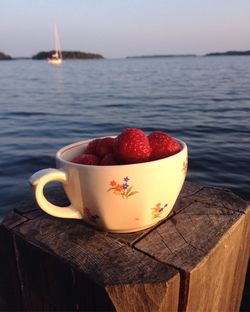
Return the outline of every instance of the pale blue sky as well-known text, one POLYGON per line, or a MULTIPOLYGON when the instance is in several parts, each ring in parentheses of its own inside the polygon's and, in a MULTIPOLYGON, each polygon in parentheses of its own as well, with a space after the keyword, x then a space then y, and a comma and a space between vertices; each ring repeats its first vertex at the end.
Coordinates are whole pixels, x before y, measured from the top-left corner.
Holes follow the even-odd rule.
POLYGON ((179 54, 192 53, 200 55, 208 52, 232 50, 250 50, 250 0, 0 0, 0 51, 15 56, 30 56, 42 50, 52 50, 54 46, 53 27, 55 22, 58 26, 63 50, 77 50, 100 53, 107 58, 116 58, 134 55, 167 54, 179 54))

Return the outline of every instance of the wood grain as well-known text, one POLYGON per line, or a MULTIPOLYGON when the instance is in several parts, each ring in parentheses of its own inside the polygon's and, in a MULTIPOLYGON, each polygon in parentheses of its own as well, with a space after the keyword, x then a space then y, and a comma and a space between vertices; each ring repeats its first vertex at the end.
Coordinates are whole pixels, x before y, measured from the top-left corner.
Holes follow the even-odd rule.
POLYGON ((169 282, 153 283, 130 284, 125 285, 107 286, 106 289, 116 308, 116 311, 127 311, 126 306, 130 312, 145 311, 151 312, 158 311, 178 311, 179 291, 180 276, 176 275, 173 277, 167 281, 169 282))
MULTIPOLYGON (((15 256, 15 248, 13 240, 13 233, 8 229, 2 226, 0 228, 0 297, 2 297, 3 302, 7 305, 9 310, 17 311, 22 305, 21 286, 20 282, 18 269, 17 264, 17 260, 15 256)), ((16 222, 16 217, 14 222, 16 222)))
MULTIPOLYGON (((15 254, 18 260, 17 265, 22 286, 22 292, 23 306, 25 310, 74 310, 78 309, 87 310, 104 309, 110 311, 117 309, 117 301, 112 302, 110 297, 114 292, 110 290, 122 285, 126 289, 126 293, 132 298, 134 294, 134 288, 141 289, 135 285, 149 285, 153 283, 155 288, 161 290, 164 283, 166 293, 162 299, 175 292, 175 300, 171 300, 172 308, 176 308, 178 302, 179 280, 179 273, 174 268, 164 265, 126 245, 109 237, 104 233, 87 226, 80 221, 57 219, 46 215, 31 219, 13 228, 14 234, 15 254), (76 285, 82 287, 81 291, 73 292, 76 285), (91 299, 91 293, 96 295, 99 299, 91 299)), ((149 290, 139 301, 151 303, 149 290)), ((123 308, 128 308, 127 303, 123 308)), ((137 298, 141 297, 140 293, 137 298)))
MULTIPOLYGON (((168 311, 219 311, 238 311, 241 299, 249 255, 250 243, 250 209, 244 201, 230 191, 218 188, 201 186, 190 182, 186 182, 170 216, 153 227, 140 232, 123 234, 115 234, 99 231, 79 220, 62 219, 49 216, 38 208, 31 194, 7 216, 0 226, 0 294, 11 309, 30 311, 168 311)), ((46 188, 46 196, 55 203, 63 206, 68 204, 67 199, 59 187, 46 188)))
POLYGON ((157 260, 172 266, 180 270, 181 274, 181 289, 182 293, 179 310, 184 311, 238 311, 240 302, 249 253, 249 211, 245 202, 230 192, 214 188, 202 188, 197 192, 192 194, 192 201, 176 214, 135 244, 135 248, 148 254, 157 260))

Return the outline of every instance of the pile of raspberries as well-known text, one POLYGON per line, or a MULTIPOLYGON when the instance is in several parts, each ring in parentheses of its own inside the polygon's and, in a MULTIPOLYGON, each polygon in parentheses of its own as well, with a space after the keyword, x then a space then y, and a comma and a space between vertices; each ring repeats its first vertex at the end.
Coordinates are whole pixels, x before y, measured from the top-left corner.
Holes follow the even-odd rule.
POLYGON ((73 163, 88 165, 102 166, 132 164, 146 162, 161 159, 176 154, 181 150, 182 146, 176 139, 161 131, 153 131, 150 135, 146 135, 141 129, 135 128, 125 128, 116 138, 108 137, 95 139, 89 142, 83 154, 79 155, 72 159, 73 163))

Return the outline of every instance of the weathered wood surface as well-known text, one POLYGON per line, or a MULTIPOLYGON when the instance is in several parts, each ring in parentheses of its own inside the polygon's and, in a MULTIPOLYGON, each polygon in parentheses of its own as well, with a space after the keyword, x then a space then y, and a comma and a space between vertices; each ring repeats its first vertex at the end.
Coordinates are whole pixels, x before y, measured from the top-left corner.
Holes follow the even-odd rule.
MULTIPOLYGON (((202 186, 186 182, 170 217, 152 228, 139 232, 127 234, 114 234, 101 232, 77 220, 65 220, 49 216, 39 209, 31 197, 16 207, 6 218, 0 228, 0 293, 11 310, 75 311, 219 311, 239 311, 250 248, 250 210, 242 199, 227 190, 202 186)), ((58 188, 54 188, 46 194, 56 202, 64 205, 67 200, 58 188)))

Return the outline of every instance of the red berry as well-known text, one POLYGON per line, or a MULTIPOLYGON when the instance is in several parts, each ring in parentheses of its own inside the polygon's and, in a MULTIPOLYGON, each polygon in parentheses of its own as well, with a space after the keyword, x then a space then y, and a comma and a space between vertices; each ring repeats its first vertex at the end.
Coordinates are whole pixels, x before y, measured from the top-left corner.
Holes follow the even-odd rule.
POLYGON ((96 154, 96 150, 98 142, 102 139, 96 138, 98 139, 95 139, 89 142, 85 151, 85 154, 96 154))
POLYGON ((75 163, 79 164, 94 165, 99 165, 100 160, 99 159, 96 155, 90 154, 81 154, 83 155, 79 155, 74 158, 73 158, 72 162, 75 163))
POLYGON ((172 137, 161 131, 155 131, 150 134, 148 138, 149 138, 150 145, 152 149, 151 158, 151 160, 155 160, 163 158, 175 154, 181 150, 181 145, 177 140, 172 137))
POLYGON ((114 154, 112 153, 108 153, 110 154, 106 154, 102 159, 101 158, 100 165, 117 165, 119 164, 116 159, 114 154))
POLYGON ((141 130, 136 128, 128 128, 123 130, 121 134, 116 138, 114 147, 116 155, 118 159, 125 163, 138 163, 148 161, 151 153, 151 149, 147 135, 141 130))
POLYGON ((102 158, 103 157, 107 154, 108 154, 113 152, 113 147, 114 141, 115 139, 110 137, 106 137, 106 138, 99 139, 96 146, 96 155, 102 158))

